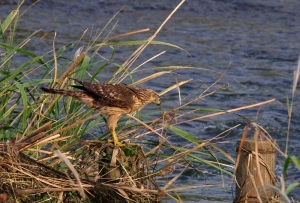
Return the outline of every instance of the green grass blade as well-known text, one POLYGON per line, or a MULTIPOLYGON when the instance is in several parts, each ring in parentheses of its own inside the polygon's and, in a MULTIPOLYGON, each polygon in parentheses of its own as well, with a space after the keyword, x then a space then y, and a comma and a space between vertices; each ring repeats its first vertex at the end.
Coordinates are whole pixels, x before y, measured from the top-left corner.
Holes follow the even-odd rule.
POLYGON ((198 144, 202 142, 197 138, 193 136, 187 132, 176 127, 172 125, 170 125, 169 127, 169 131, 170 130, 174 133, 187 140, 190 142, 195 143, 193 144, 198 144))
POLYGON ((39 62, 41 64, 46 65, 46 63, 42 60, 42 56, 38 56, 35 54, 27 50, 13 46, 3 43, 0 42, 0 47, 2 47, 8 50, 13 50, 13 52, 15 52, 31 58, 35 58, 39 60, 36 61, 39 62))
POLYGON ((287 171, 287 169, 291 161, 292 161, 299 171, 300 171, 300 163, 298 161, 296 156, 288 156, 290 157, 286 158, 283 169, 283 173, 284 175, 287 171))
POLYGON ((3 34, 11 24, 17 15, 18 14, 18 10, 13 10, 7 17, 3 22, 1 25, 1 32, 0 34, 3 34))
MULTIPOLYGON (((22 50, 24 49, 20 49, 29 41, 30 41, 30 38, 35 35, 35 34, 39 32, 40 31, 36 31, 34 32, 24 40, 16 46, 12 46, 12 48, 11 50, 7 52, 0 62, 0 68, 5 65, 14 54, 21 50, 22 50)), ((11 47, 10 45, 5 44, 1 43, 0 45, 4 47, 11 47)), ((28 51, 25 52, 28 53, 28 51)))
POLYGON ((6 77, 4 77, 0 80, 0 84, 3 83, 3 84, 8 82, 13 79, 17 79, 19 75, 23 75, 22 71, 27 67, 40 60, 41 56, 38 56, 24 63, 18 67, 14 70, 10 72, 7 72, 7 73, 6 77))
POLYGON ((286 192, 285 192, 287 196, 294 188, 299 187, 300 187, 300 183, 298 182, 294 183, 293 183, 289 185, 286 189, 286 192))
POLYGON ((13 105, 1 116, 2 118, 3 119, 9 116, 15 109, 15 108, 19 105, 15 104, 13 105))
POLYGON ((22 127, 25 129, 27 125, 26 122, 28 117, 29 111, 28 106, 28 102, 26 94, 24 87, 20 83, 16 81, 15 84, 17 87, 21 95, 22 100, 23 104, 23 108, 22 121, 22 127))
POLYGON ((206 159, 201 159, 200 157, 189 154, 189 155, 193 160, 191 161, 197 162, 201 162, 216 169, 221 171, 227 174, 228 175, 232 176, 233 175, 232 172, 229 171, 222 168, 222 166, 221 168, 219 164, 215 164, 210 161, 206 159))

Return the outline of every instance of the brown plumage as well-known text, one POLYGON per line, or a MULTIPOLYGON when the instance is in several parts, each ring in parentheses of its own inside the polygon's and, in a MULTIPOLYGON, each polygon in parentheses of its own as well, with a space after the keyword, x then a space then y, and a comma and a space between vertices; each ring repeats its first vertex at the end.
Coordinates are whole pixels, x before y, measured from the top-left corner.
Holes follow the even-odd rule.
POLYGON ((160 98, 158 94, 154 91, 150 89, 128 87, 123 85, 117 84, 93 83, 85 82, 74 79, 76 81, 81 85, 73 85, 71 86, 77 88, 83 91, 78 91, 70 90, 41 87, 42 90, 48 93, 56 94, 60 94, 73 97, 82 102, 93 108, 98 109, 101 113, 107 117, 107 122, 106 124, 108 129, 112 134, 114 144, 120 146, 124 146, 118 139, 115 130, 118 121, 123 114, 127 114, 137 110, 150 103, 160 104, 160 98))

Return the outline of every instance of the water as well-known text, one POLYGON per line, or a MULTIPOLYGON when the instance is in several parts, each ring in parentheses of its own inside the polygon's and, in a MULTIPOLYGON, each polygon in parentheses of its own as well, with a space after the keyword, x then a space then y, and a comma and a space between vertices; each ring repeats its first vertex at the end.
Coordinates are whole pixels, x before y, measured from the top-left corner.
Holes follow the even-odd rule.
MULTIPOLYGON (((225 73, 225 77, 213 89, 217 88, 224 84, 229 83, 228 87, 222 91, 193 103, 191 107, 206 107, 222 109, 229 109, 264 101, 275 97, 277 101, 264 106, 260 109, 256 108, 240 111, 239 113, 259 123, 276 139, 282 150, 284 149, 287 125, 286 97, 291 95, 293 72, 296 68, 298 57, 300 53, 300 15, 299 10, 300 2, 293 0, 274 0, 270 1, 246 0, 205 0, 201 1, 187 0, 169 21, 159 34, 156 39, 176 44, 188 51, 189 55, 182 51, 160 46, 149 46, 136 63, 137 65, 163 50, 167 50, 166 54, 147 64, 144 68, 171 65, 183 65, 195 68, 177 72, 177 80, 194 79, 191 83, 182 87, 182 97, 189 95, 197 87, 197 94, 202 92, 220 77, 220 73, 225 73)), ((93 30, 92 35, 108 21, 122 6, 127 5, 118 16, 118 25, 113 33, 117 34, 149 27, 152 34, 180 1, 154 1, 142 2, 121 0, 115 1, 61 1, 54 0, 41 2, 31 8, 21 19, 19 24, 18 39, 28 36, 32 31, 41 29, 45 32, 55 30, 58 34, 56 40, 56 48, 78 40, 85 29, 93 30)), ((188 180, 191 185, 201 186, 196 189, 180 192, 189 197, 185 202, 216 202, 230 202, 232 197, 231 185, 222 186, 222 178, 229 179, 215 175, 211 175, 209 170, 204 177, 185 175, 175 186, 184 185, 188 180), (202 188, 205 183, 214 185, 216 187, 202 188)), ((225 115, 184 124, 180 126, 187 131, 204 139, 210 138, 225 130, 237 124, 242 124, 240 128, 235 129, 223 140, 230 140, 230 143, 222 144, 221 147, 235 149, 235 143, 240 137, 246 121, 235 115, 225 115)), ((300 102, 299 94, 297 91, 293 111, 290 140, 290 153, 300 158, 299 136, 300 102)), ((25 47, 33 52, 40 53, 51 50, 53 37, 42 39, 36 37, 25 47)), ((174 78, 171 74, 146 84, 157 90, 162 90, 174 82, 174 78)), ((173 91, 164 96, 162 108, 167 111, 174 107, 179 105, 177 92, 173 91)), ((124 61, 134 50, 130 48, 116 48, 117 58, 124 61)), ((16 5, 0 5, 2 20, 16 5)), ((129 37, 129 39, 147 39, 151 34, 147 33, 129 37)), ((300 181, 298 172, 294 169, 290 175, 300 181)), ((281 172, 282 160, 279 156, 277 174, 281 172)), ((85 37, 82 44, 89 44, 90 37, 85 37)), ((230 150, 230 154, 234 155, 236 150, 230 150)), ((189 117, 205 115, 201 113, 189 117)), ((300 193, 299 188, 294 194, 300 193)), ((25 7, 29 5, 28 1, 25 7)))

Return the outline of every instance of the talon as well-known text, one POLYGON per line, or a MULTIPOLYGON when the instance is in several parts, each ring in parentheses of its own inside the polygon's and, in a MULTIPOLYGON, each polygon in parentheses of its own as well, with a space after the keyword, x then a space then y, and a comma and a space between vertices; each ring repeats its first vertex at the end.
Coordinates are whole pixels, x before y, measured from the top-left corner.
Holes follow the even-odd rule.
POLYGON ((111 133, 112 133, 113 140, 109 140, 109 142, 113 142, 115 146, 117 146, 122 147, 126 145, 120 142, 119 141, 116 133, 114 129, 111 133))
POLYGON ((120 147, 124 147, 126 145, 120 142, 114 142, 115 145, 120 147))
POLYGON ((116 141, 109 139, 108 140, 109 143, 114 143, 115 146, 123 147, 126 145, 121 142, 117 141, 116 141))

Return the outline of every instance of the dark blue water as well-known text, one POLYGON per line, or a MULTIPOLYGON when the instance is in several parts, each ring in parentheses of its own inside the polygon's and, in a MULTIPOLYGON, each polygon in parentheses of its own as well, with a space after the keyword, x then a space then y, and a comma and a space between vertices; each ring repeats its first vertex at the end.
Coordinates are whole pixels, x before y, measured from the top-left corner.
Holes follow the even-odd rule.
MULTIPOLYGON (((227 87, 212 95, 198 100, 189 106, 193 108, 214 108, 226 110, 256 103, 275 98, 275 102, 263 106, 240 111, 238 113, 261 124, 276 140, 284 151, 287 128, 287 118, 286 98, 291 96, 293 77, 293 72, 297 66, 297 62, 300 51, 300 2, 295 0, 274 0, 270 1, 246 0, 187 0, 163 28, 156 39, 175 44, 186 50, 189 54, 181 50, 163 46, 149 46, 134 65, 139 64, 166 49, 166 54, 157 58, 145 65, 143 69, 162 66, 180 65, 191 68, 175 72, 179 81, 189 79, 194 79, 189 83, 181 87, 181 95, 184 103, 194 96, 201 94, 209 87, 213 85, 208 91, 213 91, 228 83, 227 87), (216 84, 212 84, 223 75, 225 76, 216 84)), ((89 27, 89 34, 83 40, 82 44, 89 44, 93 35, 105 25, 108 21, 121 7, 126 6, 117 17, 117 26, 114 31, 114 35, 144 28, 150 28, 150 32, 128 37, 124 39, 147 39, 160 25, 180 1, 127 1, 123 0, 115 1, 63 1, 54 0, 40 2, 23 15, 20 20, 17 40, 27 37, 32 31, 42 29, 42 32, 57 31, 56 48, 78 40, 85 29, 89 27)), ((240 138, 246 121, 234 114, 220 116, 184 123, 185 120, 209 114, 198 112, 181 117, 177 122, 184 122, 177 126, 202 139, 211 138, 231 127, 241 123, 241 126, 235 129, 224 139, 230 143, 219 145, 234 156, 236 140, 240 138)), ((198 202, 200 197, 205 202, 230 202, 232 197, 232 188, 234 184, 230 178, 217 175, 210 175, 211 169, 200 168, 205 172, 205 176, 185 176, 176 183, 175 187, 184 186, 188 180, 189 185, 196 185, 200 188, 179 192, 190 197, 184 202, 198 202), (203 187, 203 184, 213 184, 215 187, 203 187)), ((289 153, 296 156, 300 159, 299 139, 300 135, 299 121, 300 117, 300 93, 296 92, 294 103, 289 148, 289 153)), ((25 47, 37 53, 43 53, 52 49, 53 35, 43 39, 34 38, 25 47)), ((174 76, 170 74, 145 84, 159 91, 175 83, 174 76)), ((178 93, 174 90, 163 96, 163 104, 161 108, 166 111, 180 105, 178 99, 178 93)), ((124 62, 136 47, 121 48, 116 47, 116 57, 124 62)), ((15 6, 13 5, 0 5, 2 20, 15 6)), ((279 155, 277 173, 281 172, 282 160, 279 155)), ((293 170, 291 176, 299 180, 299 171, 293 170)), ((149 71, 135 77, 142 78, 149 71)), ((104 50, 101 54, 105 56, 110 54, 104 50)), ((105 79, 110 77, 102 75, 98 78, 105 79)), ((177 138, 171 138, 175 143, 177 138)), ((299 189, 294 194, 300 193, 299 189)), ((180 114, 186 111, 176 112, 180 114)), ((26 3, 24 8, 30 4, 26 3)), ((74 54, 74 49, 70 54, 74 54)))

